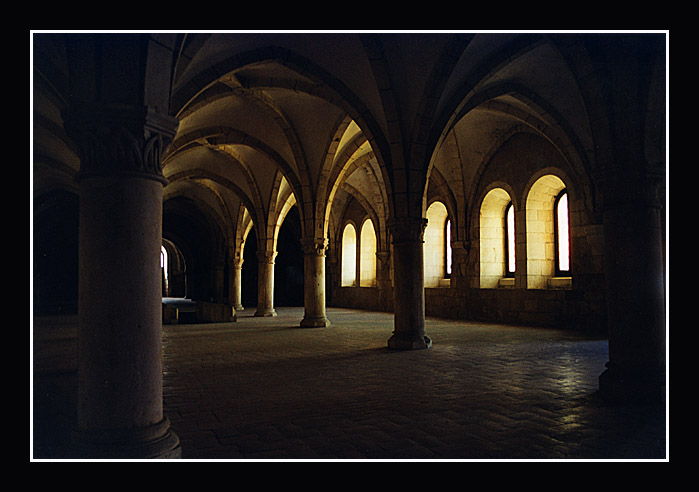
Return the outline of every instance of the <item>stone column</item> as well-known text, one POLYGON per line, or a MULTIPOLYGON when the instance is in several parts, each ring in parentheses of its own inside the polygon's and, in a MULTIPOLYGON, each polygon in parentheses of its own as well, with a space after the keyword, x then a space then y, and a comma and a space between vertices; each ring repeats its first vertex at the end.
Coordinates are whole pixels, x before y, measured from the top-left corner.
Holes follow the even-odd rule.
POLYGON ((263 317, 277 316, 274 306, 274 262, 277 252, 275 251, 257 251, 258 261, 258 306, 254 316, 263 317))
POLYGON ((326 327, 331 325, 326 316, 325 281, 325 254, 328 244, 327 238, 303 238, 301 242, 304 254, 304 308, 305 306, 304 318, 301 322, 300 327, 326 327))
POLYGON ((604 222, 609 350, 609 360, 606 371, 600 376, 600 393, 610 400, 623 401, 662 402, 666 391, 665 298, 664 258, 660 201, 656 186, 640 185, 629 187, 630 183, 625 183, 614 189, 607 189, 605 200, 604 222))
POLYGON ((172 138, 177 122, 146 110, 112 110, 107 107, 88 107, 66 116, 65 122, 81 152, 80 187, 79 281, 78 375, 77 427, 73 434, 76 453, 83 457, 108 458, 173 458, 182 455, 179 440, 170 429, 169 420, 163 415, 161 346, 162 334, 161 277, 159 259, 162 237, 162 189, 164 182, 160 161, 165 138, 172 138))
POLYGON ((405 217, 394 219, 388 223, 393 239, 394 291, 394 331, 392 336, 388 341, 388 347, 394 349, 423 349, 431 347, 432 341, 424 332, 425 319, 424 282, 423 257, 423 234, 428 221, 423 218, 405 217))
POLYGON ((238 311, 245 309, 242 304, 242 270, 243 260, 242 255, 237 254, 229 260, 229 303, 238 311))

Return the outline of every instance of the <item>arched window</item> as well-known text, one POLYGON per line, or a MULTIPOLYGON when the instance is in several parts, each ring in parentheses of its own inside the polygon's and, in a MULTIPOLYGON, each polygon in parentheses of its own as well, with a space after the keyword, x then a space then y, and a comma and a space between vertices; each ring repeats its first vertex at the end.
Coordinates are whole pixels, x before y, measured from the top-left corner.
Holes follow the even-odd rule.
POLYGON ((347 224, 343 230, 342 239, 342 249, 341 282, 341 286, 353 286, 356 284, 357 250, 357 237, 355 227, 351 224, 347 224))
POLYGON ((570 286, 569 280, 560 279, 561 276, 570 277, 570 241, 568 211, 568 196, 565 183, 558 177, 554 175, 544 175, 533 184, 528 193, 526 206, 527 287, 531 289, 560 288, 566 288, 570 286))
POLYGON ((161 246, 160 259, 160 263, 162 274, 162 296, 167 298, 168 294, 168 255, 164 245, 161 246))
POLYGON ((452 257, 451 234, 451 220, 447 218, 445 225, 445 277, 450 279, 452 271, 452 257))
POLYGON ((512 201, 506 206, 505 217, 504 215, 505 226, 504 230, 505 234, 506 267, 505 272, 505 277, 514 277, 516 268, 515 247, 515 228, 514 207, 512 201))
POLYGON ((514 278, 515 263, 514 206, 509 193, 502 188, 494 188, 485 195, 481 204, 479 219, 479 254, 480 288, 497 288, 507 285, 513 285, 511 279, 504 283, 503 278, 507 277, 514 278))
POLYGON ((359 262, 359 272, 360 278, 359 285, 363 287, 372 287, 376 285, 376 236, 374 226, 371 219, 367 219, 364 223, 361 228, 359 245, 360 249, 359 262))
POLYGON ((448 218, 448 213, 446 207, 443 203, 436 201, 431 204, 427 210, 426 217, 428 221, 425 229, 423 249, 424 257, 424 283, 425 287, 438 287, 445 278, 448 270, 447 253, 446 223, 448 218))
POLYGON ((568 200, 567 190, 563 189, 556 198, 554 208, 554 223, 556 254, 556 274, 559 276, 570 275, 570 250, 568 200))

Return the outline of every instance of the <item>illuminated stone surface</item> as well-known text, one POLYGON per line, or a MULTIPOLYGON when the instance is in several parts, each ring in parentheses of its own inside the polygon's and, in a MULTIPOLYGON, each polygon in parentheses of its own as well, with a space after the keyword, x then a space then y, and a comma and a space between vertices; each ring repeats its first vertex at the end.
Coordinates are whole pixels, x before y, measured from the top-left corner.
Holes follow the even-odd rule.
MULTIPOLYGON (((297 328, 303 308, 279 308, 276 318, 254 318, 251 312, 239 315, 237 323, 164 326, 164 410, 182 443, 183 459, 320 458, 361 459, 549 459, 664 458, 666 438, 663 408, 648 406, 614 406, 603 402, 598 394, 598 378, 608 358, 607 341, 555 330, 427 319, 427 327, 436 344, 429 350, 393 352, 384 344, 392 329, 392 314, 327 308, 333 325, 318 331, 297 328)), ((37 391, 45 390, 38 409, 42 416, 49 402, 69 401, 59 384, 69 388, 69 376, 42 376, 37 391)), ((67 337, 54 337, 65 353, 67 337)), ((35 451, 49 453, 47 441, 35 451)), ((69 328, 54 327, 55 333, 67 334, 69 328)), ((40 353, 49 354, 48 343, 40 353)), ((59 420, 56 429, 67 427, 59 420)))

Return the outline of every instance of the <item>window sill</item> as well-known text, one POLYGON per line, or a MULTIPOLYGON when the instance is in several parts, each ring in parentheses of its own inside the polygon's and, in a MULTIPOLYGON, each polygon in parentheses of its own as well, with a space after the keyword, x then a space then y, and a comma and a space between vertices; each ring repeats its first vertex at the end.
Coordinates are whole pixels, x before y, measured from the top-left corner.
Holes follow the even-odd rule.
POLYGON ((548 287, 551 289, 568 289, 572 288, 572 277, 553 277, 548 279, 548 287))
POLYGON ((499 288, 514 288, 515 283, 515 279, 512 277, 504 277, 500 279, 498 284, 499 288))

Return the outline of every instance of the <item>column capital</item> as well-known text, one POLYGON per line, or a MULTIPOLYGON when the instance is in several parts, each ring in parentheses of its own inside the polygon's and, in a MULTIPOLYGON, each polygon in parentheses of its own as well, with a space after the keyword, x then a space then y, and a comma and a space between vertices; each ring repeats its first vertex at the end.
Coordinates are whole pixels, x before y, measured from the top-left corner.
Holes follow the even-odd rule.
POLYGON ((625 173, 608 171, 598 174, 596 181, 596 186, 598 190, 598 202, 602 211, 610 210, 629 206, 634 207, 642 206, 647 208, 658 209, 664 205, 664 190, 666 178, 665 174, 648 172, 644 173, 625 173))
POLYGON ((151 107, 126 107, 93 103, 74 102, 63 115, 66 130, 76 144, 81 163, 79 180, 94 176, 118 176, 139 177, 156 180, 168 184, 162 173, 162 158, 167 147, 174 137, 178 124, 176 119, 158 112, 151 107))
POLYGON ((393 237, 393 244, 409 242, 423 242, 424 232, 428 222, 426 218, 418 217, 399 217, 387 220, 387 225, 393 237))
POLYGON ((302 238, 300 242, 301 242, 302 249, 304 254, 307 255, 325 256, 326 251, 328 246, 328 239, 324 238, 302 238))
POLYGON ((260 263, 274 264, 276 256, 277 256, 277 251, 259 251, 258 249, 257 253, 258 259, 260 263))

